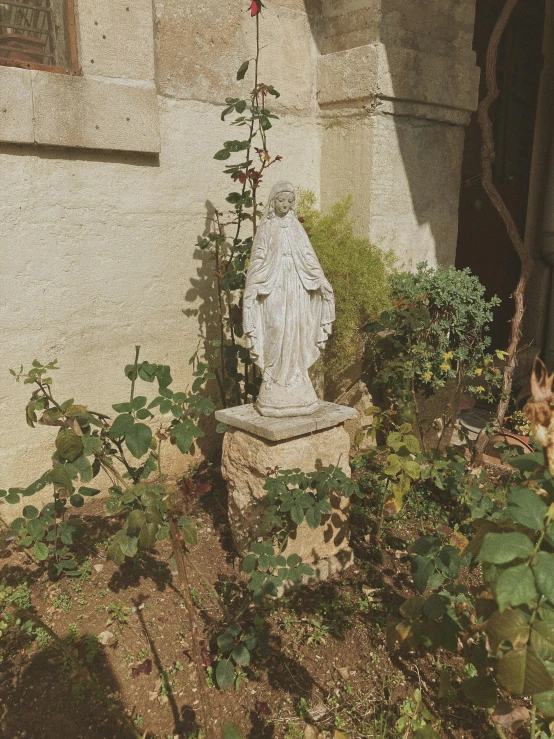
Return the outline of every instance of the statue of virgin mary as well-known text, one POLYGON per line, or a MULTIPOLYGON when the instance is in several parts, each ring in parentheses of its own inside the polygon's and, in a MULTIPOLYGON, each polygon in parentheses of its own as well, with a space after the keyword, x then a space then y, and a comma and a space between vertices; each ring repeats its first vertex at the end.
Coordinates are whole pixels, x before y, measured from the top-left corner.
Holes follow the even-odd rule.
POLYGON ((309 367, 315 363, 325 346, 332 329, 335 313, 333 289, 326 279, 306 232, 296 216, 296 195, 293 185, 288 182, 278 182, 271 191, 265 212, 254 239, 251 258, 247 274, 243 305, 243 321, 246 343, 253 361, 261 371, 263 379, 256 407, 260 415, 277 417, 309 415, 317 409, 319 402, 308 373, 309 367))

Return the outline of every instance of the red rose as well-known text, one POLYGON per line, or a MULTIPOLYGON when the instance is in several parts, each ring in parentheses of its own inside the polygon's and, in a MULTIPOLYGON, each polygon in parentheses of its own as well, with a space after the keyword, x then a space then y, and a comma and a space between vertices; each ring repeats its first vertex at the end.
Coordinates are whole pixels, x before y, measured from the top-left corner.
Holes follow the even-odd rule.
POLYGON ((250 8, 250 12, 252 17, 256 16, 260 13, 263 6, 261 0, 252 0, 250 8))

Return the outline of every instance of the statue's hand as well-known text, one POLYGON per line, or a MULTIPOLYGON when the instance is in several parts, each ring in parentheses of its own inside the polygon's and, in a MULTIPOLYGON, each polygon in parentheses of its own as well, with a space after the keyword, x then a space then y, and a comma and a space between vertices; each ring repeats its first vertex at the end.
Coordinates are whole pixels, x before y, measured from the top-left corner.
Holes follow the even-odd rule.
POLYGON ((321 288, 321 292, 324 299, 329 301, 333 299, 334 295, 334 293, 332 287, 327 281, 322 284, 321 288))

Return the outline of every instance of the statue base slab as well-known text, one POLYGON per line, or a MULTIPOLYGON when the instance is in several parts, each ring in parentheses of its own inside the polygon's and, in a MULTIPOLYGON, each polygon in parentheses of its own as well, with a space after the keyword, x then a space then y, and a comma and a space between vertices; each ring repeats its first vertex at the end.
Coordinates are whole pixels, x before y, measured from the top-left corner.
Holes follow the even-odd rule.
POLYGON ((319 401, 314 411, 309 415, 289 417, 275 417, 263 416, 258 412, 253 404, 244 405, 217 411, 214 416, 218 421, 271 441, 278 441, 290 439, 343 424, 347 420, 358 417, 355 409, 349 407, 323 401, 319 401))
MULTIPOLYGON (((245 406, 218 411, 216 416, 219 421, 236 426, 225 433, 222 460, 222 474, 227 483, 229 520, 236 549, 242 557, 250 551, 250 544, 260 536, 259 526, 267 505, 264 485, 267 477, 277 469, 301 469, 307 473, 333 464, 350 476, 349 458, 350 438, 344 427, 344 421, 356 414, 353 409, 321 402, 317 421, 312 417, 288 418, 263 418, 251 407, 245 406), (261 429, 262 433, 251 432, 252 424, 261 429), (278 440, 268 438, 268 434, 281 436, 278 440), (317 423, 324 424, 323 428, 317 429, 317 423), (306 423, 313 424, 305 431, 306 423)), ((304 521, 289 538, 284 555, 297 554, 317 571, 314 576, 303 578, 308 583, 322 580, 352 564, 352 555, 349 545, 349 531, 348 512, 350 501, 338 495, 330 495, 332 513, 323 517, 322 524, 317 530, 311 530, 304 521)))

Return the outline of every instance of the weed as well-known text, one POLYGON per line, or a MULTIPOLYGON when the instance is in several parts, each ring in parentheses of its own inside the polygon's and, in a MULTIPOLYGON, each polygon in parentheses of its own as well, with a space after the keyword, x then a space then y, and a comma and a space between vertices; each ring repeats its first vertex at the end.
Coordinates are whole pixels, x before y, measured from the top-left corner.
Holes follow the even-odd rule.
POLYGON ((107 610, 109 617, 106 622, 106 626, 110 626, 114 622, 121 625, 128 623, 128 615, 129 608, 124 605, 120 600, 118 603, 113 602, 108 605, 107 610))
POLYGON ((72 608, 72 604, 71 599, 68 595, 58 592, 52 601, 52 605, 57 609, 62 610, 66 613, 70 612, 72 608))

